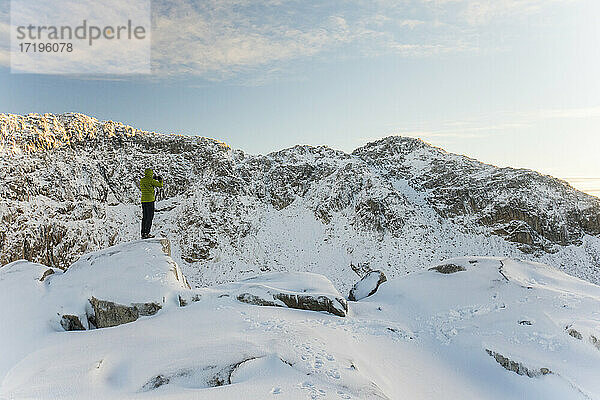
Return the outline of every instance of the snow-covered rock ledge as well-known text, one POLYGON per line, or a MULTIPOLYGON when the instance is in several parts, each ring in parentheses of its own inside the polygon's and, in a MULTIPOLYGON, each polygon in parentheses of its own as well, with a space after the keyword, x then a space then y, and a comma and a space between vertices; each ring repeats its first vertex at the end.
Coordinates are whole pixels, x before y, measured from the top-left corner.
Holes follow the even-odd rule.
MULTIPOLYGON (((514 259, 472 257, 447 260, 401 278, 388 280, 369 296, 347 303, 326 277, 303 273, 269 273, 242 281, 204 288, 190 288, 178 267, 169 256, 167 242, 155 239, 127 243, 86 255, 64 272, 20 260, 0 268, 0 322, 0 398, 21 399, 112 399, 249 398, 322 399, 475 398, 480 399, 563 398, 600 399, 598 339, 600 335, 600 287, 564 274, 548 266, 514 259), (97 320, 101 318, 124 318, 119 326, 97 320)), ((371 293, 380 279, 373 275, 358 285, 357 297, 371 293)))
POLYGON ((141 316, 154 314, 164 307, 175 306, 178 293, 191 290, 189 284, 176 263, 171 259, 169 242, 164 238, 126 243, 83 256, 65 272, 25 261, 16 261, 0 268, 0 303, 6 305, 1 311, 3 327, 0 331, 0 343, 9 343, 18 340, 28 344, 25 348, 21 346, 10 346, 3 349, 0 366, 0 377, 11 360, 16 361, 26 353, 41 344, 40 340, 53 332, 68 330, 86 330, 91 328, 114 326, 133 321, 141 316))
POLYGON ((345 317, 349 307, 346 301, 327 278, 319 274, 292 272, 285 273, 270 273, 264 274, 238 282, 221 286, 220 289, 227 293, 231 293, 239 301, 250 304, 265 306, 285 307, 311 311, 324 311, 340 317, 345 317))

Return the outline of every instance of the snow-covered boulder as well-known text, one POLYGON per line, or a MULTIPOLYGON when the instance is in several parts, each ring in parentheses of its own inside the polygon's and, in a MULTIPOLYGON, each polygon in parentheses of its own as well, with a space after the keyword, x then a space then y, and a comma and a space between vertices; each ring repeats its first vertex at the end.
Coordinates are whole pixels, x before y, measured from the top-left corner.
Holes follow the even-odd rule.
POLYGON ((347 316, 348 306, 346 301, 325 276, 312 273, 288 272, 275 272, 261 275, 230 284, 223 285, 221 288, 242 302, 262 306, 271 306, 292 308, 313 311, 324 311, 342 317, 347 316))
POLYGON ((387 281, 387 278, 383 272, 378 270, 375 270, 368 273, 358 282, 352 288, 349 293, 348 299, 351 301, 357 301, 363 299, 372 295, 377 292, 378 289, 381 284, 387 281))
POLYGON ((73 292, 87 299, 81 306, 85 307, 85 315, 90 327, 101 328, 115 326, 137 320, 141 316, 155 315, 165 302, 175 303, 174 298, 179 296, 179 292, 190 288, 188 282, 178 266, 170 257, 170 242, 166 239, 153 239, 149 240, 130 242, 83 256, 66 271, 64 279, 53 282, 53 289, 63 293, 73 292))
MULTIPOLYGON (((0 300, 10 302, 16 310, 0 308, 3 326, 0 334, 0 398, 123 399, 135 398, 156 399, 202 398, 219 399, 264 399, 281 397, 287 399, 393 399, 410 398, 443 399, 451 398, 504 400, 526 398, 561 399, 600 398, 600 382, 597 378, 600 353, 591 339, 600 337, 597 311, 600 307, 600 287, 564 274, 548 266, 506 258, 469 258, 446 260, 436 266, 456 266, 418 272, 390 280, 369 298, 347 304, 351 310, 344 319, 326 312, 306 312, 288 308, 284 303, 277 307, 256 307, 239 301, 238 297, 245 293, 267 303, 278 302, 273 294, 326 295, 333 300, 339 295, 325 277, 312 274, 270 273, 240 282, 193 290, 182 290, 166 265, 159 276, 168 276, 161 292, 167 297, 156 315, 110 329, 66 332, 60 327, 50 330, 48 315, 55 311, 56 304, 45 308, 53 299, 55 282, 66 280, 70 272, 57 271, 42 282, 38 281, 46 267, 29 263, 14 263, 6 272, 0 267, 0 300), (186 307, 179 307, 181 299, 188 301, 186 307)), ((166 260, 159 243, 137 242, 148 260, 166 260)), ((115 303, 129 307, 153 296, 114 293, 115 303)), ((126 282, 112 281, 114 286, 125 285, 133 293, 153 279, 152 266, 147 277, 126 282)), ((88 293, 77 298, 86 303, 88 293)))
POLYGON ((2 326, 0 330, 0 378, 9 365, 32 349, 43 344, 51 332, 77 331, 91 328, 112 326, 135 320, 141 316, 155 314, 161 307, 178 306, 178 295, 189 292, 189 285, 178 266, 169 255, 169 242, 163 238, 125 243, 83 256, 65 272, 25 261, 16 261, 0 268, 0 304, 9 305, 0 308, 0 319, 2 326), (107 312, 109 303, 121 305, 132 310, 128 318, 119 319, 107 312))

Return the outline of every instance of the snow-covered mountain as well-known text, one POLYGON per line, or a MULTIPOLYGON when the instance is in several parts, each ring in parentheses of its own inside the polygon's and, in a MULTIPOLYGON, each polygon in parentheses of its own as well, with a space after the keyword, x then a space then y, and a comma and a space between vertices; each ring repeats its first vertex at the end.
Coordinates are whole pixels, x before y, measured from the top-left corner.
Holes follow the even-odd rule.
POLYGON ((166 186, 160 193, 153 229, 172 240, 174 258, 181 266, 193 286, 236 280, 265 271, 306 271, 324 274, 344 293, 358 278, 374 268, 384 270, 391 279, 450 257, 473 255, 513 257, 544 262, 590 282, 600 283, 600 199, 575 190, 566 182, 528 170, 494 167, 460 155, 451 154, 417 139, 392 136, 366 145, 349 154, 326 147, 298 146, 265 155, 250 155, 213 139, 145 132, 111 121, 100 121, 82 114, 0 115, 0 264, 25 259, 64 269, 87 252, 138 238, 141 213, 137 184, 145 167, 151 167, 165 179, 166 186))
POLYGON ((191 288, 170 255, 166 240, 132 241, 87 254, 65 271, 20 260, 0 267, 0 322, 0 398, 12 399, 342 399, 596 399, 600 397, 600 318, 600 287, 565 274, 549 266, 508 258, 461 257, 382 283, 375 295, 357 302, 345 302, 333 285, 322 275, 306 273, 267 273, 239 282, 198 289, 191 288))

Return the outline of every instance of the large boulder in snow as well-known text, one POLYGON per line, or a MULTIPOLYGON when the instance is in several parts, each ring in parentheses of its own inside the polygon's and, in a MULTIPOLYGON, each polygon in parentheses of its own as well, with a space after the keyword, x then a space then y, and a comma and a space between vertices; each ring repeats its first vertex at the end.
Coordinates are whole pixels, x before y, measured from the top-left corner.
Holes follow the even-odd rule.
POLYGON ((378 270, 374 270, 365 275, 362 279, 353 286, 349 293, 348 299, 351 301, 357 301, 363 299, 372 295, 376 292, 381 284, 387 281, 387 278, 383 272, 378 270))
POLYGON ((93 310, 92 314, 88 315, 88 320, 97 328, 111 327, 135 321, 141 316, 148 316, 156 314, 162 307, 160 304, 152 302, 148 303, 137 303, 129 306, 115 303, 110 301, 102 300, 93 297, 89 300, 93 310))
POLYGON ((169 243, 165 238, 124 243, 100 251, 87 254, 65 271, 25 261, 18 261, 0 267, 0 304, 11 306, 0 308, 0 343, 5 345, 0 347, 0 383, 7 368, 41 345, 40 337, 59 331, 72 331, 90 328, 89 320, 96 318, 96 327, 112 326, 138 317, 155 313, 160 307, 179 306, 178 296, 188 297, 189 286, 179 267, 169 256, 169 243), (110 304, 128 306, 130 318, 111 318, 100 310, 102 304, 108 311, 110 304), (16 339, 27 346, 12 346, 16 339), (89 301, 96 298, 96 308, 89 301))
POLYGON ((348 309, 347 302, 334 287, 332 283, 325 277, 319 274, 291 272, 284 273, 276 272, 261 275, 238 282, 222 286, 222 288, 231 291, 235 298, 242 302, 262 306, 268 306, 285 307, 313 311, 323 311, 342 317, 346 316, 348 309))
POLYGON ((65 284, 70 286, 75 282, 84 282, 89 296, 85 299, 91 307, 86 307, 86 312, 90 326, 98 328, 111 327, 134 321, 141 316, 154 315, 168 299, 178 304, 173 298, 178 298, 180 292, 190 288, 189 284, 178 266, 170 257, 170 242, 163 238, 130 242, 86 255, 70 267, 64 275, 69 278, 57 285, 65 284))

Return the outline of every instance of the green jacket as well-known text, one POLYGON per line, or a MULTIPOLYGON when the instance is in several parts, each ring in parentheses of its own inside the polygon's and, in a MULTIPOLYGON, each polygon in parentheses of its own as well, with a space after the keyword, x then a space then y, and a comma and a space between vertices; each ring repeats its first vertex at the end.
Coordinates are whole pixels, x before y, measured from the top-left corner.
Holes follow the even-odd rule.
POLYGON ((154 175, 152 169, 146 169, 144 178, 140 179, 140 187, 142 194, 141 201, 142 203, 149 202, 155 202, 155 187, 163 187, 162 181, 158 181, 152 178, 154 175))

